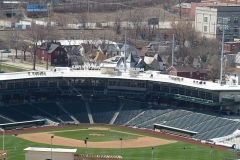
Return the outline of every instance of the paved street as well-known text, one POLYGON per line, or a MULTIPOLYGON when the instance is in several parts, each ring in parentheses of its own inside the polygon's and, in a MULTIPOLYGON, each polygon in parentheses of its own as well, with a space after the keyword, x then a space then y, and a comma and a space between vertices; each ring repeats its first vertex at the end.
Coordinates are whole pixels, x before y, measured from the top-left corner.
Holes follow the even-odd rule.
MULTIPOLYGON (((15 50, 11 50, 12 53, 3 53, 1 54, 2 58, 2 63, 6 65, 13 66, 27 70, 32 70, 33 68, 33 66, 32 62, 29 62, 23 61, 20 59, 11 58, 11 57, 15 57, 15 50)), ((36 64, 36 70, 46 70, 46 64, 36 64)), ((21 51, 18 51, 19 55, 20 58, 21 56, 21 51)), ((31 55, 31 53, 27 52, 26 51, 26 55, 31 55)), ((48 68, 50 69, 55 67, 49 66, 48 68)))

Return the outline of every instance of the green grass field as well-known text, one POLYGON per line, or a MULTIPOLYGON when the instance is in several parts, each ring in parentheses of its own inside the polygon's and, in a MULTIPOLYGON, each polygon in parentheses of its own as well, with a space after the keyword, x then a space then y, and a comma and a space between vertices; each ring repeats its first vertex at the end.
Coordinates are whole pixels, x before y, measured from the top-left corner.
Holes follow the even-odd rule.
POLYGON ((57 136, 70 138, 72 139, 83 140, 87 137, 89 138, 88 141, 95 142, 112 141, 119 140, 119 138, 124 137, 125 140, 130 139, 137 139, 139 136, 117 132, 110 131, 106 130, 77 130, 75 131, 57 132, 52 132, 53 134, 57 136), (103 134, 103 136, 91 136, 91 134, 103 134))
MULTIPOLYGON (((151 147, 140 148, 120 149, 120 140, 119 142, 119 149, 96 149, 88 148, 87 150, 88 154, 113 155, 122 155, 124 160, 151 160, 152 158, 155 160, 227 160, 227 158, 236 159, 236 154, 232 152, 225 151, 219 150, 213 148, 213 152, 210 154, 211 148, 179 141, 175 143, 171 144, 154 147, 153 152, 151 147), (187 148, 184 150, 183 148, 187 148)), ((85 129, 88 127, 71 127, 63 128, 52 130, 47 130, 57 136, 67 137, 75 139, 82 139, 84 144, 84 139, 88 136, 90 141, 96 141, 115 140, 120 138, 127 139, 135 138, 137 137, 130 134, 111 132, 113 133, 109 134, 108 131, 90 130, 83 130, 79 131, 79 129, 85 129), (93 133, 103 133, 107 135, 103 137, 89 137, 89 134, 93 133), (62 132, 53 132, 55 131, 64 131, 62 132), (68 130, 76 130, 74 131, 66 131, 68 130), (115 133, 115 135, 111 134, 115 133)), ((29 147, 51 147, 51 145, 36 143, 21 139, 17 137, 10 135, 5 135, 5 150, 9 150, 8 156, 8 160, 25 160, 25 154, 23 149, 29 147), (16 151, 14 148, 16 145, 16 151)), ((115 127, 111 127, 107 127, 115 130, 131 133, 152 136, 148 134, 135 131, 131 131, 124 129, 115 127)), ((86 154, 86 148, 77 148, 77 154, 86 154)), ((70 146, 70 147, 52 146, 58 148, 75 148, 70 146)), ((2 144, 2 137, 0 137, 0 144, 2 144)), ((51 137, 47 137, 51 141, 51 137)), ((160 137, 158 138, 165 139, 160 137)))
POLYGON ((8 72, 6 73, 11 72, 19 72, 26 71, 26 69, 24 69, 17 67, 5 64, 1 64, 1 71, 8 72))

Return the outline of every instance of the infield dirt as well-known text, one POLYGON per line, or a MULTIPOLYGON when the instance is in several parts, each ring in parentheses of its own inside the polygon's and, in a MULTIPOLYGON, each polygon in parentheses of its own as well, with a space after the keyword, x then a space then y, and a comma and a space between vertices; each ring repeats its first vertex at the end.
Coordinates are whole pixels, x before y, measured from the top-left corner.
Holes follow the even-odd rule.
MULTIPOLYGON (((136 139, 134 139, 122 140, 122 148, 132 148, 147 147, 163 145, 168 144, 174 143, 177 141, 161 139, 152 137, 144 136, 143 136, 136 139)), ((52 134, 53 133, 45 132, 40 132, 42 133, 21 134, 20 133, 18 137, 23 139, 39 143, 47 144, 51 144, 50 138, 52 134)), ((52 142, 53 145, 65 146, 74 147, 85 147, 86 145, 83 140, 77 140, 69 138, 54 136, 54 138, 52 142)), ((119 148, 119 144, 120 144, 119 140, 115 140, 117 141, 94 142, 88 142, 88 144, 87 144, 89 148, 119 148)))

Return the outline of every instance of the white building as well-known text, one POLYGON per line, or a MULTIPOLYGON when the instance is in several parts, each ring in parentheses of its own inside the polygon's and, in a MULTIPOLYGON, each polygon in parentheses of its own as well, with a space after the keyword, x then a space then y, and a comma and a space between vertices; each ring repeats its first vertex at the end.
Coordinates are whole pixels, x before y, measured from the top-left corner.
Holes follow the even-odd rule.
POLYGON ((222 32, 224 28, 225 37, 225 41, 233 41, 234 38, 239 38, 240 32, 239 33, 240 22, 239 24, 240 18, 240 6, 210 6, 206 7, 196 7, 195 18, 195 28, 202 33, 202 35, 208 38, 216 38, 220 40, 222 39, 222 32))
POLYGON ((25 149, 24 148, 25 154, 25 160, 48 160, 52 159, 59 160, 74 160, 74 154, 76 153, 77 149, 71 149, 53 148, 47 148, 33 147, 29 147, 25 149))

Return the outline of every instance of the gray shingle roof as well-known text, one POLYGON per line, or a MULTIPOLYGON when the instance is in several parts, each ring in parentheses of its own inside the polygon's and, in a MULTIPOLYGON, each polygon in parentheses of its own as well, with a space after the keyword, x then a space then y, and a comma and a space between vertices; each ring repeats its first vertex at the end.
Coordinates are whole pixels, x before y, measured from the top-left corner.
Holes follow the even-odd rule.
POLYGON ((59 47, 59 44, 51 44, 51 45, 48 50, 48 53, 53 53, 51 52, 55 51, 56 48, 59 47))
POLYGON ((132 53, 130 53, 126 61, 126 62, 131 63, 136 62, 136 61, 133 56, 132 53))

